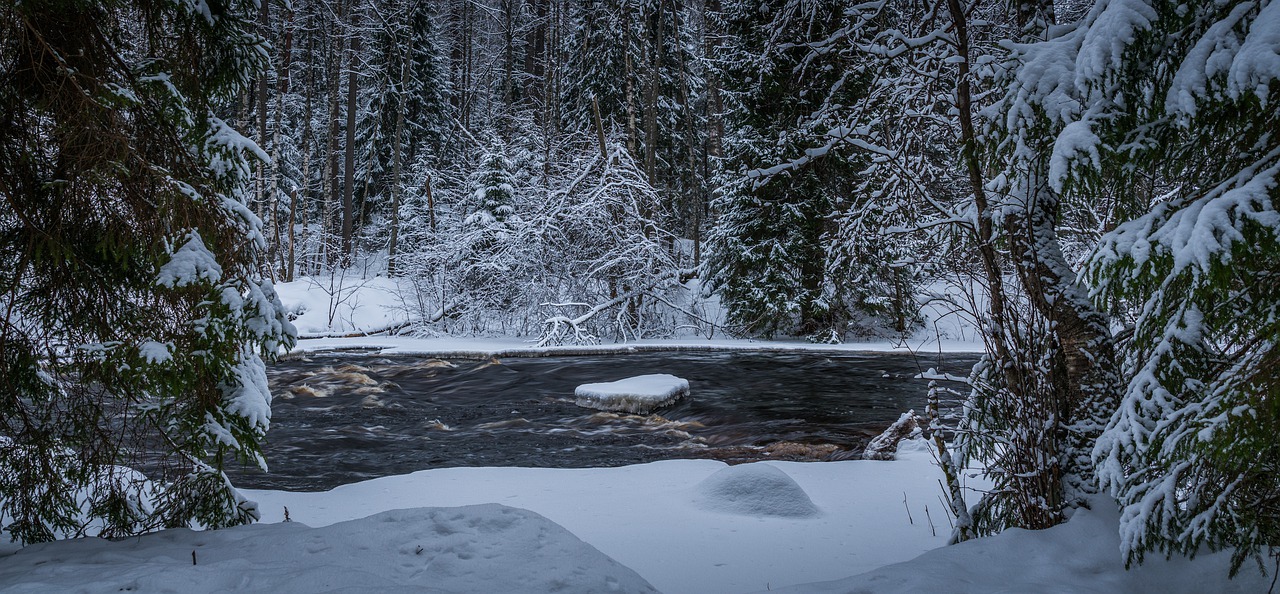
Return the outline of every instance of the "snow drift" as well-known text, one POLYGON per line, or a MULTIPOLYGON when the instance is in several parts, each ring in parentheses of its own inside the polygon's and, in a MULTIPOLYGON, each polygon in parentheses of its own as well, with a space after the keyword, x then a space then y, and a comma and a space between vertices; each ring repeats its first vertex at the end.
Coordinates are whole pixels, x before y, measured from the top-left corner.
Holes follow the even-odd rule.
POLYGON ((425 508, 394 510, 321 528, 310 528, 298 523, 252 525, 207 532, 174 529, 117 542, 100 539, 84 539, 28 546, 0 564, 0 581, 6 592, 223 592, 227 591, 286 592, 362 591, 583 593, 614 592, 652 593, 657 591, 641 577, 538 513, 496 504, 452 508, 425 508))

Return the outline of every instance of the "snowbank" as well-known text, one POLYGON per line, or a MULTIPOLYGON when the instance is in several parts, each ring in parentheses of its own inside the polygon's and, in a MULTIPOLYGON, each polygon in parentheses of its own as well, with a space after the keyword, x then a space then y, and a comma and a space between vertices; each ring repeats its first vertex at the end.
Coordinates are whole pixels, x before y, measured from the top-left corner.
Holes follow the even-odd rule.
POLYGON ((908 560, 944 544, 950 529, 938 503, 938 473, 927 450, 904 448, 897 462, 846 461, 817 463, 771 462, 764 464, 785 473, 821 513, 817 515, 775 515, 741 510, 726 513, 732 493, 709 494, 698 485, 729 466, 713 460, 673 460, 615 468, 565 469, 521 468, 447 468, 371 480, 322 492, 245 491, 248 497, 257 501, 265 522, 280 522, 286 505, 293 520, 316 526, 353 519, 384 509, 423 506, 450 506, 492 502, 531 510, 556 522, 592 546, 636 572, 666 594, 728 594, 841 577, 908 560), (934 525, 931 529, 925 510, 926 505, 934 525))
MULTIPOLYGON (((847 351, 908 352, 981 352, 983 347, 975 322, 955 304, 965 300, 961 291, 948 283, 936 283, 921 298, 921 314, 926 321, 923 328, 905 340, 889 338, 854 341, 843 344, 817 344, 799 340, 759 340, 724 338, 708 338, 697 334, 668 339, 643 340, 617 344, 533 348, 539 337, 456 337, 414 338, 391 336, 360 336, 404 328, 410 321, 410 312, 418 310, 414 291, 407 280, 374 276, 366 278, 355 272, 339 273, 333 275, 301 278, 292 282, 281 282, 275 287, 302 339, 296 351, 364 349, 383 349, 385 353, 477 358, 496 356, 535 356, 549 354, 631 352, 637 350, 730 350, 843 352, 847 351)), ((719 319, 724 315, 713 296, 703 304, 706 319, 719 319)), ((690 281, 691 290, 697 290, 696 282, 690 281)))
POLYGON ((855 342, 840 344, 822 344, 796 340, 764 340, 723 338, 711 339, 691 338, 669 339, 649 339, 613 344, 535 347, 535 343, 518 338, 448 337, 361 336, 357 337, 326 337, 300 340, 293 351, 296 357, 307 353, 336 351, 351 352, 371 351, 383 355, 409 355, 459 359, 487 360, 491 358, 621 354, 648 352, 716 352, 735 351, 748 352, 805 353, 914 352, 977 353, 984 351, 981 343, 961 341, 909 341, 905 343, 888 341, 855 342))
POLYGON ((255 525, 205 532, 176 529, 115 542, 98 539, 82 539, 28 547, 0 563, 0 588, 8 592, 223 592, 227 591, 298 592, 362 591, 583 593, 616 592, 652 593, 657 591, 631 570, 617 563, 554 523, 534 512, 493 504, 464 507, 396 510, 320 528, 310 528, 298 523, 255 525))
POLYGON ((351 272, 344 274, 340 272, 331 276, 303 277, 291 282, 280 282, 274 286, 300 337, 336 336, 383 331, 405 325, 408 320, 408 313, 401 296, 407 294, 395 279, 380 277, 361 278, 358 274, 351 272))
POLYGON ((1066 524, 1041 531, 1011 529, 995 536, 936 549, 908 562, 895 564, 845 579, 771 590, 796 594, 914 594, 922 592, 947 592, 952 594, 1049 593, 1075 594, 1086 593, 1239 594, 1268 592, 1270 578, 1262 577, 1254 566, 1246 565, 1236 579, 1228 581, 1229 553, 1202 554, 1193 561, 1182 558, 1167 560, 1152 554, 1144 564, 1126 571, 1121 557, 1118 530, 1119 514, 1113 503, 1098 498, 1090 510, 1078 510, 1066 524))
POLYGON ((634 414, 647 414, 657 409, 675 402, 689 394, 689 384, 687 380, 668 374, 647 374, 604 383, 591 383, 578 386, 575 390, 576 405, 583 407, 612 412, 626 412, 634 414))
POLYGON ((1086 592, 1265 592, 1270 581, 1246 566, 1237 581, 1227 581, 1227 559, 1221 554, 1165 561, 1156 558, 1126 574, 1120 555, 1116 512, 1105 505, 1078 514, 1066 525, 1040 532, 1013 531, 991 538, 940 549, 950 532, 927 442, 912 440, 900 444, 897 461, 773 462, 732 467, 711 460, 674 460, 626 467, 584 469, 450 468, 377 479, 320 492, 245 491, 259 505, 266 523, 215 532, 176 530, 117 542, 89 539, 38 545, 0 559, 0 591, 182 591, 240 590, 276 592, 373 591, 549 592, 562 586, 565 591, 646 591, 643 580, 667 594, 716 594, 787 589, 792 593, 1001 592, 1071 593, 1086 592), (535 513, 495 505, 457 509, 412 509, 360 518, 402 508, 465 506, 494 502, 535 513), (286 511, 295 522, 282 524, 286 511))

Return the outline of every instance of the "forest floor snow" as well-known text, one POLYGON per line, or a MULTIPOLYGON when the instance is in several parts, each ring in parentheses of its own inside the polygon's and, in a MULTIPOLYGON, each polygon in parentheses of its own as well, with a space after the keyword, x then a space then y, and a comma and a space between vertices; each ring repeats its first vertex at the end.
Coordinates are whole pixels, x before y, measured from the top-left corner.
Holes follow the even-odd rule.
MULTIPOLYGON (((349 273, 311 277, 276 284, 276 291, 302 339, 295 351, 359 349, 380 349, 386 354, 449 356, 476 358, 492 356, 533 356, 586 353, 623 353, 634 350, 717 350, 855 352, 980 352, 984 348, 974 322, 943 299, 922 299, 920 313, 925 325, 910 336, 854 340, 839 344, 813 343, 801 339, 761 340, 729 338, 718 327, 707 335, 687 330, 681 335, 665 339, 646 339, 610 344, 535 347, 541 337, 531 336, 489 337, 459 336, 417 337, 389 336, 384 333, 406 329, 417 306, 412 286, 406 280, 349 273)), ((937 292, 941 295, 957 290, 940 285, 937 292)))
POLYGON ((1193 561, 1154 559, 1135 571, 1124 571, 1116 528, 1117 514, 1103 502, 1060 527, 1040 532, 1014 531, 957 546, 943 547, 949 530, 931 457, 923 441, 904 442, 899 461, 763 462, 733 467, 711 460, 675 460, 623 467, 586 469, 449 468, 376 479, 320 492, 246 491, 264 513, 263 523, 215 532, 177 530, 116 542, 92 539, 36 545, 0 558, 0 591, 133 592, 271 591, 276 592, 369 591, 462 592, 645 591, 649 585, 668 594, 776 591, 825 593, 912 592, 1265 592, 1270 580, 1249 567, 1229 582, 1224 554, 1202 555, 1193 561))

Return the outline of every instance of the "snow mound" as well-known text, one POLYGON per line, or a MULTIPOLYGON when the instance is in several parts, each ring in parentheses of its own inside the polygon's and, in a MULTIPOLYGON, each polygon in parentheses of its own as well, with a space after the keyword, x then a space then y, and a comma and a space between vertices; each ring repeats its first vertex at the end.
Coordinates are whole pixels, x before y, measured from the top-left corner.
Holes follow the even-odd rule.
POLYGON ((1078 509, 1067 523, 1037 532, 1013 528, 996 535, 929 551, 910 561, 890 565, 859 575, 834 581, 802 584, 771 591, 795 594, 901 594, 944 591, 959 594, 989 594, 1003 592, 1067 593, 1100 592, 1159 592, 1163 594, 1240 594, 1266 591, 1271 577, 1262 575, 1247 563, 1235 579, 1226 580, 1230 552, 1200 553, 1193 561, 1181 556, 1166 560, 1155 554, 1148 555, 1146 562, 1125 571, 1117 528, 1119 514, 1113 502, 1099 496, 1091 501, 1092 509, 1078 509))
POLYGON ((612 382, 584 384, 575 389, 576 404, 583 407, 614 412, 627 412, 635 414, 646 414, 689 395, 689 384, 687 380, 668 374, 650 374, 631 377, 612 382))
POLYGON ((260 524, 206 532, 174 529, 116 542, 100 539, 76 539, 26 547, 0 563, 0 581, 6 592, 119 592, 191 592, 253 591, 274 593, 352 591, 591 593, 604 592, 657 592, 646 580, 544 517, 531 511, 493 504, 453 508, 423 508, 394 510, 321 528, 310 528, 298 523, 260 524))
POLYGON ((739 515, 799 518, 816 517, 821 513, 805 491, 785 472, 769 464, 757 462, 728 467, 718 471, 700 482, 695 488, 694 504, 705 510, 739 515))

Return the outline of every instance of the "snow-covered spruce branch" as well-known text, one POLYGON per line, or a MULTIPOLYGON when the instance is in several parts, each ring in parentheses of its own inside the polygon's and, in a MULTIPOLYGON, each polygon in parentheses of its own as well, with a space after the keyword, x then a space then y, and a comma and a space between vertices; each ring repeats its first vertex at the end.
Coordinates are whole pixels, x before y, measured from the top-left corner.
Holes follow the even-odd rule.
POLYGON ((548 329, 535 347, 543 347, 552 343, 561 344, 571 330, 575 342, 597 342, 597 337, 583 330, 582 326, 599 314, 610 309, 626 303, 638 297, 653 295, 655 291, 678 280, 682 275, 691 274, 695 271, 687 270, 673 270, 655 277, 647 284, 592 307, 580 315, 572 318, 562 315, 549 317, 543 322, 548 329))

